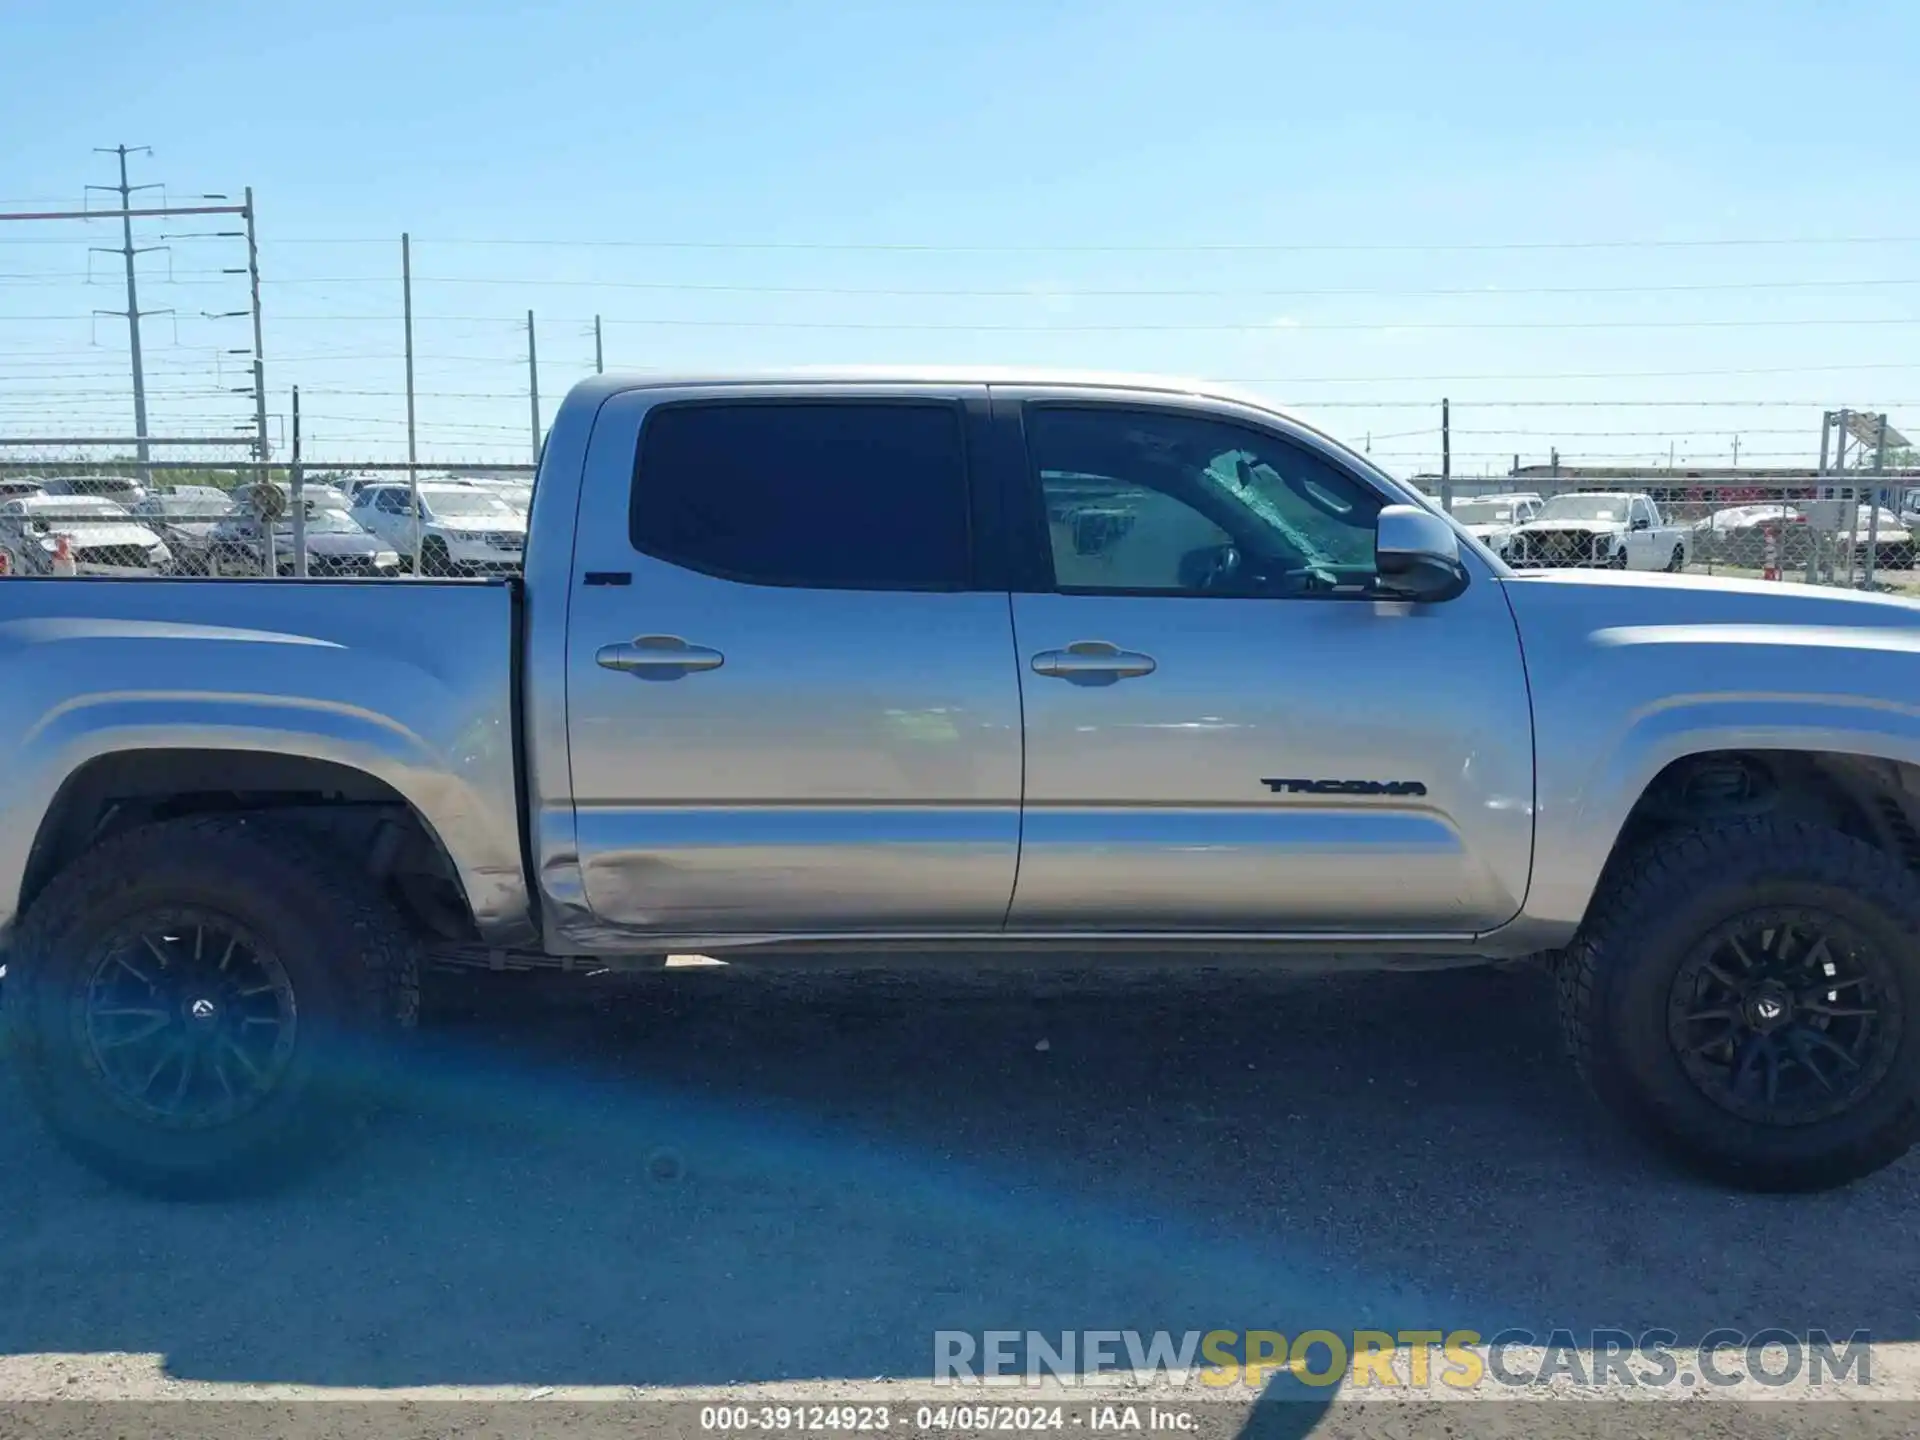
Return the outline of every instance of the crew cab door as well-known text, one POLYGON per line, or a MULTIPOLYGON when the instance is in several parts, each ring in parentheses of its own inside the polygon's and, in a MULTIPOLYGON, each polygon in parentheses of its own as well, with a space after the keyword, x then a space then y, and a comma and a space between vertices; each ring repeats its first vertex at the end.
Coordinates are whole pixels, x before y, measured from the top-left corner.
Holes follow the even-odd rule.
POLYGON ((981 581, 972 552, 971 428, 985 422, 983 389, 877 386, 846 392, 799 386, 769 391, 643 389, 608 399, 593 425, 580 504, 568 631, 568 737, 577 844, 586 900, 598 923, 639 935, 808 934, 1000 927, 1011 895, 1017 853, 1021 752, 1018 685, 1005 584, 981 581))
POLYGON ((1010 930, 1320 932, 1392 935, 1463 933, 1495 927, 1519 911, 1531 863, 1532 721, 1515 626, 1497 578, 1473 555, 1470 587, 1449 602, 1417 605, 1379 596, 1374 566, 1374 519, 1391 495, 1328 445, 1259 412, 1123 394, 996 390, 993 408, 1007 450, 1025 457, 1015 488, 1033 563, 1012 598, 1025 698, 1026 776, 1021 864, 1009 921, 1010 930))
POLYGON ((1649 497, 1638 495, 1631 497, 1628 508, 1628 527, 1625 539, 1629 568, 1639 570, 1656 570, 1664 567, 1669 557, 1668 551, 1673 539, 1660 528, 1659 518, 1649 497))

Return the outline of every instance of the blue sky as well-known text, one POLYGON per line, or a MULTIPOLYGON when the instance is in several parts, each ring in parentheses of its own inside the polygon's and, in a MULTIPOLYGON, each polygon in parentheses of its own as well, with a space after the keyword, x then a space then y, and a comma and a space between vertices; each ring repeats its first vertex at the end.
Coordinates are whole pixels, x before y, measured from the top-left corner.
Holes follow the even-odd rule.
MULTIPOLYGON (((672 368, 877 360, 1097 365, 1234 378, 1298 409, 1406 472, 1436 463, 1438 398, 1454 398, 1458 471, 1546 456, 1723 459, 1811 460, 1821 406, 1884 406, 1920 430, 1920 5, 1905 3, 1314 4, 1110 3, 575 5, 337 3, 306 6, 6 2, 8 81, 0 92, 0 209, 41 208, 112 176, 96 145, 151 144, 133 178, 165 181, 172 199, 254 185, 260 209, 271 409, 298 383, 316 452, 373 459, 401 452, 399 232, 413 232, 423 454, 517 460, 528 448, 523 314, 536 311, 545 409, 592 363, 591 316, 603 315, 609 367, 672 368)), ((90 316, 123 300, 110 225, 0 224, 0 434, 128 430, 124 322, 90 316)), ((245 304, 233 241, 181 238, 141 261, 147 328, 154 431, 181 435, 245 420, 244 321, 199 318, 245 304)), ((213 226, 146 225, 141 243, 213 226)))

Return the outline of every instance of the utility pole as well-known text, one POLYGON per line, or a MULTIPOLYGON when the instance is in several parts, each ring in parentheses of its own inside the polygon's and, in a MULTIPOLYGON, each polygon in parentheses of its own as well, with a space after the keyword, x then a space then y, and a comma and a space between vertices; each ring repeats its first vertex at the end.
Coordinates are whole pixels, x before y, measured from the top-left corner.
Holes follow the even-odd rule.
POLYGON ((1453 497, 1451 479, 1450 414, 1450 400, 1442 397, 1442 416, 1441 501, 1444 510, 1450 514, 1453 508, 1453 497))
POLYGON ((1878 416, 1877 443, 1873 467, 1875 483, 1869 490, 1869 511, 1868 534, 1864 562, 1863 588, 1873 589, 1877 554, 1882 488, 1880 481, 1884 475, 1887 448, 1888 418, 1884 412, 1878 416))
MULTIPOLYGON (((1836 414, 1834 471, 1840 480, 1845 481, 1846 449, 1851 411, 1844 407, 1836 414)), ((1852 585, 1858 534, 1858 503, 1849 503, 1847 511, 1849 518, 1847 529, 1846 582, 1852 585)), ((1851 486, 1843 484, 1837 487, 1839 500, 1851 502, 1855 500, 1851 486)))
POLYGON ((119 210, 123 225, 123 244, 119 251, 124 260, 127 309, 123 312, 129 323, 131 370, 138 476, 142 485, 151 483, 150 456, 140 323, 141 316, 137 296, 136 254, 141 253, 133 244, 130 197, 135 191, 160 188, 157 184, 133 186, 128 183, 127 157, 129 153, 151 153, 150 147, 128 147, 124 144, 114 147, 96 147, 96 153, 114 154, 118 157, 119 181, 117 186, 87 186, 89 190, 102 189, 115 191, 119 197, 119 210))
POLYGON ((596 314, 594 322, 595 364, 596 374, 604 373, 604 359, 602 329, 602 321, 600 315, 596 314))
MULTIPOLYGON (((294 577, 305 580, 309 576, 303 470, 301 459, 300 395, 298 386, 293 386, 291 394, 291 464, 289 474, 290 507, 292 518, 292 533, 294 577)), ((277 567, 268 573, 277 573, 277 567)))
POLYGON ((156 185, 132 186, 128 180, 126 157, 134 153, 151 153, 150 148, 121 146, 96 148, 98 152, 116 155, 120 164, 118 185, 88 185, 86 189, 110 191, 119 196, 119 209, 106 211, 96 209, 0 212, 0 222, 96 221, 105 218, 120 218, 123 223, 123 245, 115 249, 94 247, 104 253, 123 255, 127 290, 127 311, 99 311, 95 313, 125 316, 129 323, 131 369, 135 412, 134 440, 143 482, 151 474, 140 320, 144 314, 162 314, 168 311, 141 312, 138 306, 135 255, 146 252, 132 244, 131 219, 248 214, 250 207, 225 204, 131 206, 130 198, 135 191, 160 188, 156 185))
POLYGON ((528 310, 527 315, 528 366, 530 401, 532 462, 537 466, 540 457, 541 443, 541 415, 539 397, 534 311, 528 310))
POLYGON ((256 406, 256 459, 264 463, 270 459, 268 438, 264 375, 264 354, 255 207, 252 186, 245 187, 244 212, 253 335, 253 376, 256 406))
POLYGON ((420 576, 422 540, 418 485, 415 391, 415 365, 411 292, 410 235, 404 231, 401 237, 405 365, 405 396, 410 522, 412 549, 412 572, 415 578, 420 576))
POLYGON ((1739 464, 1740 436, 1734 435, 1732 445, 1732 466, 1737 469, 1739 464))

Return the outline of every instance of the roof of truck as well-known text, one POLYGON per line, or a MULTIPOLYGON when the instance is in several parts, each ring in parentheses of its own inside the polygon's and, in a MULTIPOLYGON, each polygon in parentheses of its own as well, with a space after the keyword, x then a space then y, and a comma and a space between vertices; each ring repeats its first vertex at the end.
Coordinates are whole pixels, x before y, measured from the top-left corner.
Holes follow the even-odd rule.
POLYGON ((574 389, 611 393, 634 388, 686 388, 723 385, 826 384, 1032 385, 1134 389, 1226 399, 1295 418, 1270 400, 1221 382, 1172 375, 1077 369, 927 365, 867 365, 721 371, 613 372, 579 381, 574 389))

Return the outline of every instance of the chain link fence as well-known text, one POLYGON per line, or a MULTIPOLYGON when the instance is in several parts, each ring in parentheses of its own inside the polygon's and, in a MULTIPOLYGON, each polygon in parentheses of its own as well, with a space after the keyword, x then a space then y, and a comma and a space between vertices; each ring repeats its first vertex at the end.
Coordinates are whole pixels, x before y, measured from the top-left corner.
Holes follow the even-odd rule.
MULTIPOLYGON (((533 465, 380 462, 292 465, 207 459, 0 461, 0 570, 13 575, 354 578, 460 578, 518 574, 523 564, 533 465)), ((1920 594, 1920 479, 1808 473, 1659 482, 1527 475, 1461 480, 1442 490, 1421 479, 1454 517, 1516 568, 1606 568, 1720 575, 1920 594)))
POLYGON ((292 466, 209 459, 0 461, 0 573, 25 576, 175 576, 201 578, 459 578, 518 574, 522 567, 534 468, 531 464, 370 463, 292 466))
POLYGON ((1466 482, 1441 499, 1454 517, 1516 568, 1605 568, 1705 574, 1920 594, 1920 483, 1911 489, 1870 476, 1807 474, 1791 476, 1705 478, 1634 486, 1631 481, 1529 476, 1466 482))

